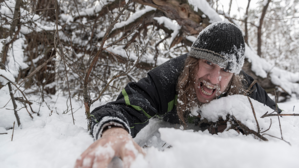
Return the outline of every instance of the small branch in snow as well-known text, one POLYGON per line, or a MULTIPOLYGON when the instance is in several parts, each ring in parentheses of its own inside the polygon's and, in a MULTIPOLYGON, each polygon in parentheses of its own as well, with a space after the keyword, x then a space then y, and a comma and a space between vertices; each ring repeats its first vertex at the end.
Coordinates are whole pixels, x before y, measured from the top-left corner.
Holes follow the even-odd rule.
MULTIPOLYGON (((278 99, 278 94, 277 96, 276 90, 274 90, 275 96, 275 102, 276 110, 274 110, 278 113, 276 114, 280 114, 278 112, 278 107, 277 103, 278 99)), ((283 140, 282 128, 281 127, 280 116, 277 116, 278 118, 280 131, 281 135, 281 139, 283 140)))
POLYGON ((258 133, 259 135, 260 133, 260 129, 258 121, 256 117, 256 114, 253 106, 251 101, 249 97, 247 96, 248 99, 250 103, 254 117, 257 125, 258 133))
POLYGON ((1 109, 5 108, 10 101, 11 99, 4 105, 4 106, 0 108, 1 109))
POLYGON ((269 128, 262 132, 260 133, 264 133, 268 131, 268 129, 269 131, 272 125, 272 119, 270 117, 270 124, 269 128))
POLYGON ((12 89, 10 81, 8 84, 10 94, 14 109, 14 113, 17 121, 18 126, 22 125, 21 124, 19 116, 16 110, 17 108, 16 102, 15 101, 14 96, 12 92, 12 89))
POLYGON ((268 114, 268 112, 265 113, 265 114, 260 117, 262 118, 274 116, 281 116, 279 117, 286 116, 299 116, 299 114, 294 114, 296 113, 290 114, 268 114))
POLYGON ((253 130, 249 129, 247 126, 243 124, 232 115, 233 122, 234 120, 238 125, 239 126, 243 129, 245 135, 250 134, 252 134, 264 141, 268 141, 268 139, 264 137, 264 136, 258 133, 253 130))
POLYGON ((262 135, 267 135, 274 138, 279 139, 285 142, 291 146, 291 143, 285 140, 272 135, 268 134, 264 134, 262 135))
MULTIPOLYGON (((6 79, 7 80, 17 88, 17 91, 18 89, 26 100, 26 102, 30 102, 27 98, 22 90, 14 83, 10 80, 4 76, 0 74, 0 76, 6 79)), ((32 108, 30 103, 28 103, 32 113, 35 113, 32 108)))
POLYGON ((17 83, 20 85, 24 82, 25 82, 25 80, 29 79, 34 75, 39 72, 40 72, 41 69, 49 63, 47 62, 49 62, 57 55, 53 54, 49 59, 42 64, 40 65, 32 72, 21 81, 17 83))
POLYGON ((251 93, 254 89, 251 91, 250 91, 253 86, 253 85, 257 83, 257 80, 254 80, 250 85, 246 91, 244 93, 245 96, 251 94, 251 93))
POLYGON ((12 134, 11 141, 13 141, 14 130, 15 126, 15 120, 13 124, 13 129, 12 134))

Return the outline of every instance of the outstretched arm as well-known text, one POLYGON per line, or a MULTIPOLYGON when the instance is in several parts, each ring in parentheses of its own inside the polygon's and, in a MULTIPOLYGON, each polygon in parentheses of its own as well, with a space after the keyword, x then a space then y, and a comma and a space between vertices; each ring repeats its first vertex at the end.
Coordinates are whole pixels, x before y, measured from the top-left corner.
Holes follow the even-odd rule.
POLYGON ((113 127, 103 132, 102 137, 96 141, 83 152, 76 162, 75 168, 90 168, 94 167, 101 168, 106 168, 113 158, 114 157, 118 157, 123 160, 123 164, 125 168, 129 167, 134 159, 140 154, 144 154, 143 150, 139 145, 135 143, 131 136, 125 129, 118 127, 113 127))

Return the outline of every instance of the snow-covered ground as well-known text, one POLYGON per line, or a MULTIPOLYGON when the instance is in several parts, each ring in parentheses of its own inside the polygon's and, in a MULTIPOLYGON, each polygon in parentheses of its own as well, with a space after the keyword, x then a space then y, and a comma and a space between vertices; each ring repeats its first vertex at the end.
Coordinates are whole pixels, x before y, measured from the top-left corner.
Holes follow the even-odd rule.
MULTIPOLYGON (((258 167, 269 167, 273 168, 278 167, 298 168, 299 146, 299 117, 281 117, 281 122, 284 139, 292 144, 290 147, 286 142, 266 136, 270 142, 263 142, 256 139, 252 136, 247 136, 241 135, 234 131, 227 131, 218 135, 212 135, 206 132, 194 132, 190 129, 184 130, 180 130, 178 125, 173 125, 157 120, 151 120, 149 125, 140 132, 135 139, 141 146, 147 145, 145 158, 139 156, 131 167, 137 168, 142 167, 258 167), (171 145, 171 148, 166 148, 171 145)), ((11 141, 12 130, 6 130, 5 128, 11 127, 15 119, 11 102, 8 103, 6 107, 2 108, 10 98, 7 87, 0 90, 0 133, 8 133, 0 135, 0 168, 46 167, 53 168, 73 168, 76 158, 94 141, 86 130, 86 123, 84 109, 81 102, 72 101, 74 111, 75 125, 73 125, 71 111, 67 112, 67 108, 66 104, 67 98, 58 94, 51 99, 47 98, 43 104, 33 103, 33 109, 39 112, 41 116, 33 115, 34 119, 32 120, 25 109, 18 110, 21 120, 22 128, 15 127, 13 141, 11 141)), ((247 97, 241 96, 232 96, 227 98, 222 98, 211 103, 202 109, 203 114, 210 114, 208 113, 224 115, 227 110, 244 122, 247 126, 256 130, 256 126, 247 97)), ((279 104, 279 107, 284 110, 283 113, 299 113, 299 100, 294 96, 287 102, 279 104)), ((280 137, 280 134, 277 117, 273 117, 271 130, 267 133, 280 137)), ((268 108, 256 101, 252 100, 257 116, 265 113, 268 108)), ((260 127, 264 130, 268 128, 270 119, 259 119, 260 127)), ((121 161, 115 158, 110 167, 121 167, 121 161)), ((32 96, 29 100, 39 102, 38 97, 32 96)), ((93 108, 101 104, 99 101, 93 108)), ((18 108, 23 107, 19 103, 18 108)), ((213 116, 209 119, 213 120, 213 116)))

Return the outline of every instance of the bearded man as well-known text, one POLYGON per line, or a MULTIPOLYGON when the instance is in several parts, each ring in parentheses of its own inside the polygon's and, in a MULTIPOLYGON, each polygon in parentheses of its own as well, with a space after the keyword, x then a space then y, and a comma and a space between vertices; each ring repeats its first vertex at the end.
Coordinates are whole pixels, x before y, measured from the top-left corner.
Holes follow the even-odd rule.
POLYGON ((91 132, 95 141, 81 156, 76 163, 76 167, 91 167, 95 164, 100 167, 106 167, 114 156, 120 157, 123 161, 125 167, 129 165, 135 158, 137 153, 143 153, 142 149, 132 139, 142 128, 148 124, 150 118, 157 116, 165 121, 172 123, 178 123, 186 125, 186 118, 190 112, 191 108, 210 102, 214 99, 218 99, 224 96, 236 94, 244 94, 266 105, 275 110, 276 106, 273 100, 270 99, 265 91, 257 83, 248 88, 254 80, 242 71, 245 55, 245 45, 242 33, 239 28, 230 23, 222 22, 218 22, 210 25, 201 32, 193 44, 189 53, 170 60, 149 72, 147 77, 142 79, 136 83, 129 83, 122 91, 116 100, 93 110, 91 117, 92 123, 92 127, 91 132), (102 149, 101 153, 97 154, 98 147, 102 149), (84 164, 87 160, 89 164, 84 164))

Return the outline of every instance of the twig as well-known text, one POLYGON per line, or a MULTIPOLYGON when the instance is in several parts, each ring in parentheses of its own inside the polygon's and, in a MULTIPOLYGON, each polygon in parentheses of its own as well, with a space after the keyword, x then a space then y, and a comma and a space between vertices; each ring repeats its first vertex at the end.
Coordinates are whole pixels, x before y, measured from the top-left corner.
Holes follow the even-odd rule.
POLYGON ((262 135, 267 135, 271 137, 278 139, 279 139, 285 142, 291 146, 291 143, 286 141, 285 140, 272 135, 268 134, 267 134, 266 133, 262 135))
POLYGON ((260 133, 262 133, 267 132, 269 129, 270 131, 270 129, 272 125, 272 119, 270 117, 270 125, 268 129, 260 133))
POLYGON ((260 134, 260 129, 258 121, 256 117, 256 114, 253 106, 251 101, 249 97, 247 96, 248 99, 250 103, 254 117, 257 124, 258 134, 260 134))
POLYGON ((0 133, 0 135, 7 134, 9 133, 0 133))
MULTIPOLYGON (((253 130, 252 130, 245 125, 243 124, 232 115, 233 120, 243 129, 245 130, 243 131, 248 131, 249 133, 254 135, 258 137, 259 138, 264 141, 268 141, 268 139, 264 137, 260 134, 256 132, 253 130)), ((245 133, 246 135, 246 132, 245 133)))
POLYGON ((116 75, 111 78, 113 79, 109 79, 111 80, 106 84, 105 88, 104 88, 96 99, 92 100, 91 104, 92 104, 99 99, 106 90, 112 81, 113 81, 121 76, 123 76, 127 74, 125 73, 121 73, 118 75, 116 75))
POLYGON ((47 63, 53 59, 56 55, 54 55, 56 54, 52 55, 49 59, 39 66, 32 72, 21 81, 17 83, 20 85, 27 79, 30 78, 35 74, 41 70, 46 64, 47 66, 47 63))
POLYGON ((290 114, 269 114, 265 113, 262 117, 261 115, 261 118, 273 116, 281 116, 279 117, 286 116, 299 116, 299 114, 294 114, 296 113, 290 114))
POLYGON ((0 108, 1 109, 5 108, 10 101, 11 99, 4 105, 4 106, 0 108))
POLYGON ((15 124, 15 120, 13 124, 13 129, 12 134, 11 141, 13 141, 14 130, 15 124))
MULTIPOLYGON (((275 100, 276 110, 277 114, 279 114, 278 111, 278 104, 277 106, 278 97, 276 93, 276 90, 274 90, 275 96, 275 100)), ((278 118, 280 131, 281 135, 281 139, 283 140, 282 128, 281 127, 280 116, 277 116, 278 118)))
POLYGON ((27 112, 31 118, 32 120, 33 118, 33 117, 29 111, 28 112, 27 105, 25 103, 24 105, 27 112))
POLYGON ((72 99, 71 95, 69 83, 68 75, 67 72, 68 74, 67 68, 65 62, 66 62, 64 58, 63 57, 64 62, 63 60, 65 68, 65 73, 67 81, 68 90, 70 102, 71 110, 72 117, 73 123, 73 125, 75 125, 75 121, 73 113, 72 102, 71 97, 72 99))
POLYGON ((17 121, 18 126, 20 126, 21 125, 20 120, 20 119, 16 110, 17 106, 12 92, 12 88, 10 82, 8 84, 9 90, 13 105, 14 109, 14 113, 17 121))
POLYGON ((257 83, 257 80, 254 80, 250 85, 246 91, 245 90, 244 95, 248 94, 249 96, 250 91, 253 86, 253 85, 257 83))
MULTIPOLYGON (((21 89, 15 84, 10 80, 4 76, 0 74, 0 76, 6 79, 7 80, 17 88, 21 93, 26 100, 26 102, 30 102, 25 95, 21 89)), ((32 108, 30 104, 29 103, 30 110, 31 108, 32 113, 35 113, 32 108)))

